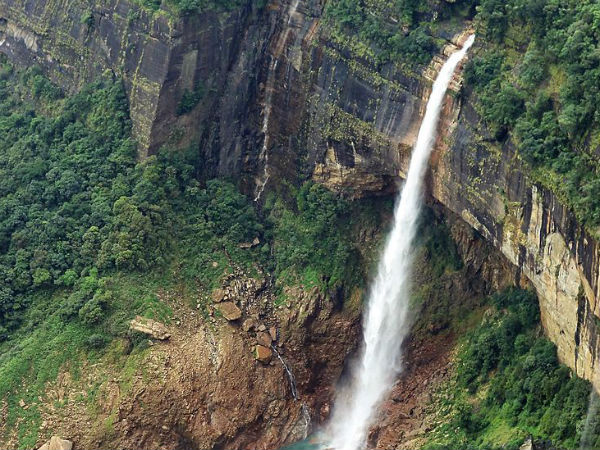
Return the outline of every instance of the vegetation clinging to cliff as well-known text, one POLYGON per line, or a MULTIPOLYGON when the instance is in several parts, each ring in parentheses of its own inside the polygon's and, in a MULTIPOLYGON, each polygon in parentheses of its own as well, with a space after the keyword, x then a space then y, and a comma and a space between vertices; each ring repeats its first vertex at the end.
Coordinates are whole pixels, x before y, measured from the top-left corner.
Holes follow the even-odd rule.
POLYGON ((297 191, 294 201, 291 205, 287 205, 280 199, 276 201, 271 200, 265 207, 273 224, 274 242, 275 271, 283 284, 305 283, 326 289, 343 286, 355 266, 349 263, 354 255, 347 236, 347 228, 344 224, 345 215, 349 208, 347 202, 337 198, 320 185, 306 183, 297 191))
POLYGON ((167 5, 171 6, 179 13, 183 15, 189 15, 201 13, 208 10, 227 11, 244 5, 247 2, 243 0, 135 0, 143 7, 152 11, 156 11, 160 8, 163 1, 166 1, 167 5))
MULTIPOLYGON (((437 426, 429 436, 426 448, 432 449, 445 448, 517 449, 530 434, 535 439, 550 439, 556 448, 576 448, 579 444, 591 387, 589 383, 572 375, 570 369, 558 362, 555 345, 539 334, 539 310, 536 297, 529 291, 509 290, 492 296, 489 302, 493 305, 481 324, 464 337, 458 357, 456 378, 450 385, 442 389, 435 407, 439 410, 437 426)), ((600 434, 595 439, 600 445, 600 434)))
POLYGON ((333 41, 343 45, 348 42, 355 42, 354 49, 363 48, 360 58, 369 57, 379 65, 391 62, 409 66, 418 66, 427 64, 438 50, 441 42, 433 37, 432 28, 451 10, 464 10, 469 11, 474 4, 474 0, 459 0, 451 5, 447 2, 408 0, 387 1, 383 0, 366 1, 362 0, 329 0, 325 7, 324 18, 331 27, 333 41))
POLYGON ((479 33, 486 40, 485 51, 479 53, 466 67, 465 78, 479 96, 481 113, 497 139, 503 141, 509 134, 517 142, 520 155, 531 166, 534 179, 557 193, 563 202, 572 207, 579 221, 591 229, 600 225, 600 178, 598 162, 595 154, 600 143, 600 90, 600 61, 597 50, 600 40, 600 30, 597 19, 600 9, 598 2, 544 0, 533 2, 518 0, 505 1, 483 0, 478 8, 479 33))
POLYGON ((334 0, 327 3, 325 10, 325 18, 334 25, 334 31, 350 36, 354 36, 371 47, 370 49, 378 62, 382 63, 405 56, 417 63, 427 63, 435 50, 436 46, 432 38, 427 34, 425 29, 414 24, 419 7, 419 2, 410 0, 396 2, 392 5, 385 2, 378 2, 368 3, 360 1, 346 0, 334 0), (411 31, 405 35, 401 28, 411 31), (392 16, 392 23, 388 22, 392 16))

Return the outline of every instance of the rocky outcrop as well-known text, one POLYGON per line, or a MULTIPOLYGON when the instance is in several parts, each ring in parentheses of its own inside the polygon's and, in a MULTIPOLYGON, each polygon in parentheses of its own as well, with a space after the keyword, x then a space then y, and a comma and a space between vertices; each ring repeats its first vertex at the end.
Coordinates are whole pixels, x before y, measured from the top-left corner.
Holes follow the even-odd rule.
MULTIPOLYGON (((257 343, 255 334, 216 318, 208 318, 190 306, 188 299, 183 300, 174 295, 166 300, 173 311, 174 333, 163 345, 155 345, 117 361, 105 358, 84 364, 77 380, 63 373, 48 389, 50 406, 42 411, 44 428, 40 433, 42 442, 49 438, 46 433, 68 434, 77 448, 162 449, 199 449, 216 448, 239 449, 276 449, 305 438, 312 415, 316 421, 322 405, 331 401, 333 387, 342 370, 345 358, 354 347, 357 338, 359 310, 336 311, 335 302, 327 296, 299 289, 290 301, 305 303, 299 316, 296 307, 271 308, 273 292, 262 292, 256 302, 249 299, 255 294, 245 294, 243 314, 255 320, 257 332, 271 336, 268 328, 280 328, 280 339, 270 348, 257 343), (295 383, 292 388, 287 370, 292 371, 295 383), (69 402, 66 408, 52 407, 60 402, 69 402), (261 307, 264 296, 269 296, 269 305, 261 307), (273 356, 276 347, 280 358, 273 356), (54 395, 59 389, 62 395, 54 395)), ((2 441, 5 448, 16 448, 15 441, 2 441)))
POLYGON ((239 319, 242 317, 242 313, 240 309, 232 302, 224 302, 217 305, 216 309, 220 312, 227 321, 234 321, 239 319))
MULTIPOLYGON (((124 78, 130 102, 134 134, 139 143, 141 156, 154 151, 162 144, 186 145, 206 134, 211 143, 218 141, 221 127, 218 121, 205 129, 191 124, 215 121, 214 111, 225 109, 218 114, 235 127, 237 110, 245 107, 246 88, 252 79, 243 79, 239 89, 240 80, 230 73, 236 65, 241 70, 247 70, 246 64, 256 65, 252 47, 246 48, 246 53, 238 58, 241 48, 240 36, 246 35, 249 41, 255 44, 260 41, 250 21, 255 12, 252 1, 230 12, 208 12, 192 17, 178 18, 175 12, 164 9, 153 13, 140 7, 134 1, 116 0, 92 4, 82 0, 46 0, 33 2, 22 0, 1 0, 0 5, 0 51, 21 65, 39 65, 59 84, 72 91, 95 79, 108 70, 124 78), (186 91, 193 91, 201 86, 206 94, 192 113, 177 115, 177 107, 186 91), (242 106, 219 104, 223 91, 236 96, 242 106)), ((235 136, 243 136, 242 124, 237 124, 235 136)), ((232 148, 240 144, 231 142, 232 148)))
POLYGON ((265 364, 270 362, 271 360, 272 355, 272 351, 269 347, 262 345, 257 345, 255 348, 255 359, 265 364))
POLYGON ((73 444, 71 441, 63 439, 58 436, 52 436, 49 441, 42 445, 38 450, 72 450, 73 444))
POLYGON ((165 325, 152 319, 146 318, 139 316, 135 316, 137 317, 130 322, 130 330, 138 332, 147 335, 152 338, 159 340, 165 340, 170 339, 171 335, 165 325))

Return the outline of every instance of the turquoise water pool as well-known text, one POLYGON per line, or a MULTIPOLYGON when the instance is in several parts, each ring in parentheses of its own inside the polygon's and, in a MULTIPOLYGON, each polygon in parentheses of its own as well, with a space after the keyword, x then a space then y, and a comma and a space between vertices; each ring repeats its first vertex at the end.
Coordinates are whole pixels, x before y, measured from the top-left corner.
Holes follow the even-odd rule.
POLYGON ((323 437, 317 434, 310 436, 302 441, 291 444, 287 446, 281 448, 280 450, 326 450, 325 443, 323 437))

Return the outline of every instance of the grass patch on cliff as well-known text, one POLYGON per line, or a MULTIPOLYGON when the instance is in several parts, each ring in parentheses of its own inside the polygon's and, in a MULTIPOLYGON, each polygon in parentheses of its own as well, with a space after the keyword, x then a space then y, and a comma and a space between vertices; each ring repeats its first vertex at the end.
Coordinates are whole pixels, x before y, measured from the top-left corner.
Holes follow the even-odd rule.
MULTIPOLYGON (((56 398, 46 396, 47 384, 54 381, 61 371, 68 372, 73 380, 79 380, 82 365, 96 361, 104 355, 113 351, 113 343, 123 338, 134 339, 128 333, 128 321, 137 314, 158 319, 167 319, 172 313, 167 306, 154 300, 157 286, 166 289, 171 287, 165 279, 150 272, 143 277, 125 276, 105 277, 103 281, 115 295, 104 307, 102 318, 91 326, 80 319, 64 316, 64 307, 69 304, 69 291, 64 289, 52 293, 46 290, 37 293, 23 320, 23 325, 7 340, 0 345, 0 399, 6 402, 7 408, 5 439, 16 429, 20 448, 32 448, 36 444, 43 411, 50 402, 57 409, 68 407, 69 399, 59 403, 56 398)), ((122 347, 116 360, 120 360, 125 356, 122 347)))
POLYGON ((437 412, 436 427, 427 437, 426 449, 458 448, 489 449, 497 448, 518 449, 528 435, 540 441, 550 439, 556 448, 577 448, 579 443, 591 387, 588 382, 576 377, 568 368, 558 362, 555 346, 540 334, 538 305, 535 297, 531 292, 512 289, 494 295, 489 300, 490 307, 482 322, 462 339, 456 365, 456 376, 450 384, 441 388, 432 407, 437 412))

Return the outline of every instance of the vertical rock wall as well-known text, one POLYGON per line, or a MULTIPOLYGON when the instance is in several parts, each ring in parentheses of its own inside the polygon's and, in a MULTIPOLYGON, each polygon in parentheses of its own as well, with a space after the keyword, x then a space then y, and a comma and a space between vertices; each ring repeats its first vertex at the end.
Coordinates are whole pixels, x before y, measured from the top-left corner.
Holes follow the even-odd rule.
MULTIPOLYGON (((243 7, 227 13, 208 12, 192 18, 176 19, 166 10, 151 15, 125 0, 106 0, 100 5, 82 0, 0 0, 0 51, 22 65, 40 64, 58 82, 72 91, 108 69, 124 76, 131 104, 131 113, 142 156, 169 142, 179 146, 197 142, 204 159, 204 175, 239 176, 242 184, 251 192, 257 173, 264 170, 265 158, 258 158, 266 133, 269 137, 267 149, 271 183, 267 189, 276 189, 284 181, 296 182, 310 177, 347 196, 354 197, 396 190, 408 163, 433 78, 445 54, 438 55, 424 72, 402 63, 379 66, 353 51, 352 46, 330 40, 321 19, 323 4, 317 0, 273 0, 259 11, 251 0, 243 7), (192 112, 178 117, 176 110, 184 91, 203 85, 207 93, 192 112), (270 104, 272 118, 263 133, 262 126, 270 76, 272 80, 270 104)), ((539 295, 545 332, 558 346, 561 359, 600 388, 599 347, 600 312, 598 284, 600 256, 597 243, 551 193, 529 182, 510 142, 500 146, 491 139, 472 105, 476 101, 469 92, 461 92, 458 77, 446 101, 428 185, 429 194, 472 226, 505 255, 535 287, 539 295)), ((443 52, 456 48, 450 43, 443 52)), ((443 36, 450 40, 452 31, 443 36)))
POLYGON ((194 130, 192 125, 207 118, 219 103, 217 94, 222 92, 232 65, 240 50, 240 37, 253 29, 247 25, 254 13, 249 0, 247 6, 228 13, 209 12, 192 18, 177 19, 174 12, 163 10, 152 13, 126 0, 108 0, 101 2, 92 2, 85 0, 1 0, 0 5, 0 50, 18 64, 28 66, 36 64, 44 68, 53 80, 71 92, 109 70, 124 78, 130 101, 134 135, 138 141, 142 157, 168 142, 179 144, 181 140, 197 139, 201 130, 194 130), (201 84, 208 93, 202 101, 203 105, 187 116, 177 116, 177 106, 186 90, 192 91, 201 84))

